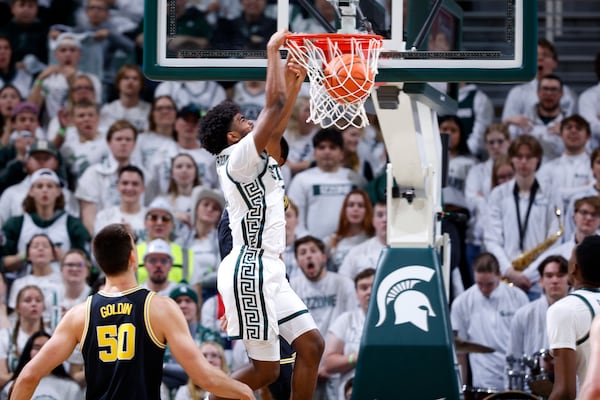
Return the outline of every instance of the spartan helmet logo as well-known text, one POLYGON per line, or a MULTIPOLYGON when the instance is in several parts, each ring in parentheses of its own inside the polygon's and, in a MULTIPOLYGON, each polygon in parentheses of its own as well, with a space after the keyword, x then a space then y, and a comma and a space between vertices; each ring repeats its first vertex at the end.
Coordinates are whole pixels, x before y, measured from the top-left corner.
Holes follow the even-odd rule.
POLYGON ((385 277, 378 288, 377 295, 377 306, 379 313, 379 320, 375 327, 381 326, 386 318, 386 310, 389 303, 394 302, 395 324, 397 325, 409 322, 424 331, 428 332, 428 317, 434 317, 436 316, 427 297, 422 292, 412 289, 419 282, 429 282, 434 274, 434 269, 418 266, 410 266, 398 269, 385 277))

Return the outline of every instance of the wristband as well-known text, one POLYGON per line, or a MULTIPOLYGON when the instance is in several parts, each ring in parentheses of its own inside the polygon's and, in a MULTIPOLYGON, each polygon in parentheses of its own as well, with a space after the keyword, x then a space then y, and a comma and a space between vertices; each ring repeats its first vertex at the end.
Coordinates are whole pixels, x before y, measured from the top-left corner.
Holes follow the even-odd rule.
POLYGON ((20 254, 20 257, 22 261, 26 261, 27 257, 26 258, 26 253, 24 252, 20 254))
POLYGON ((66 128, 62 127, 60 127, 57 132, 57 133, 59 136, 64 137, 66 132, 66 128))
POLYGON ((355 360, 355 353, 351 353, 348 358, 348 362, 350 366, 354 367, 356 365, 355 360))
POLYGON ((35 81, 35 85, 41 87, 43 86, 43 80, 39 79, 36 79, 35 81))

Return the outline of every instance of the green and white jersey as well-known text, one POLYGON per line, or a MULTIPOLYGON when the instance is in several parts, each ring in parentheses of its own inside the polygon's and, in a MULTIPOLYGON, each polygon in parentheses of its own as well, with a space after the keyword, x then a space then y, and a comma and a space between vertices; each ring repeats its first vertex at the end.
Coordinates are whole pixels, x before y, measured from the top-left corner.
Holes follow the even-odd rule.
POLYGON ((227 204, 234 247, 246 246, 263 250, 277 256, 282 253, 285 248, 284 183, 279 166, 276 161, 265 152, 258 154, 252 134, 248 135, 236 144, 225 149, 217 156, 217 171, 221 185, 227 204))

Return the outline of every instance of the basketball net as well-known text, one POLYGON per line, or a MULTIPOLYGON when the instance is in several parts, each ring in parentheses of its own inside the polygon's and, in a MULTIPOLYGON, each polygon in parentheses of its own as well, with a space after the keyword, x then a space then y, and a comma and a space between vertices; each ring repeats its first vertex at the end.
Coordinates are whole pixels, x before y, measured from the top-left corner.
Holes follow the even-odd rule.
POLYGON ((374 84, 377 68, 378 59, 382 48, 382 37, 377 35, 357 34, 292 34, 287 37, 285 46, 296 60, 306 68, 309 80, 310 112, 307 122, 312 122, 326 128, 334 126, 341 130, 351 126, 360 128, 369 124, 364 105, 374 84), (349 69, 345 71, 349 82, 343 85, 348 94, 341 100, 333 97, 325 86, 325 82, 336 81, 336 71, 328 71, 326 67, 330 61, 344 55, 352 55, 360 58, 368 70, 366 74, 355 80, 349 69))

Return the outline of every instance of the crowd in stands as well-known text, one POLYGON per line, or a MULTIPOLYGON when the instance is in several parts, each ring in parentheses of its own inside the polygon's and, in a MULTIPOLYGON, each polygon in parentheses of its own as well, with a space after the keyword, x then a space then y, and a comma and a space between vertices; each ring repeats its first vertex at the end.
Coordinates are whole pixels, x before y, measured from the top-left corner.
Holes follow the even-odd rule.
MULTIPOLYGON (((264 103, 264 82, 169 81, 151 83, 140 71, 144 1, 12 0, 9 5, 0 2, 0 203, 1 246, 0 305, 0 386, 8 384, 46 339, 66 311, 103 286, 102 277, 89 254, 92 236, 109 223, 127 223, 137 238, 140 284, 178 302, 203 353, 214 366, 230 372, 248 362, 242 344, 227 338, 218 323, 224 311, 216 289, 216 274, 221 258, 218 225, 226 205, 216 174, 215 158, 199 142, 200 121, 207 110, 223 101, 234 101, 248 119, 256 119, 264 103)), ((518 309, 548 296, 547 265, 557 266, 553 274, 565 277, 564 263, 575 244, 600 228, 600 87, 593 81, 584 93, 574 93, 556 72, 559 57, 550 41, 538 40, 538 73, 534 80, 514 87, 506 98, 502 115, 496 117, 489 98, 475 84, 460 83, 458 113, 439 117, 439 133, 449 136, 448 185, 443 189, 444 209, 457 217, 444 221, 444 228, 453 238, 452 322, 459 335, 468 335, 469 323, 487 327, 470 339, 484 342, 494 332, 495 359, 470 359, 478 369, 471 382, 475 386, 503 388, 506 357, 514 347, 531 354, 546 342, 541 338, 525 351, 511 335, 511 320, 518 309), (508 299, 506 313, 493 325, 486 314, 476 314, 467 298, 488 299, 496 290, 501 301, 508 299), (520 269, 512 261, 542 243, 545 248, 520 269), (500 276, 514 284, 509 289, 500 276)), ((286 211, 286 249, 283 256, 290 282, 312 313, 327 343, 320 371, 319 399, 344 399, 357 361, 361 333, 379 254, 386 243, 385 165, 387 151, 375 119, 368 128, 323 129, 307 121, 309 97, 303 93, 298 99, 284 137, 288 144, 287 161, 281 168, 289 199, 286 211)), ((195 48, 263 49, 277 22, 267 13, 267 0, 174 0, 177 32, 167 51, 195 48)), ((75 351, 66 366, 37 390, 44 391, 62 384, 61 398, 81 398, 86 383, 81 354, 75 351), (82 390, 67 397, 66 392, 74 383, 82 390)), ((167 350, 163 394, 165 399, 199 399, 207 394, 193 384, 167 350)), ((294 26, 309 27, 315 22, 294 17, 294 26)), ((323 15, 330 11, 328 2, 315 0, 323 15)), ((546 307, 567 292, 567 288, 547 300, 546 307)), ((600 55, 594 65, 600 81, 600 55)), ((275 398, 265 390, 262 398, 275 398)))

